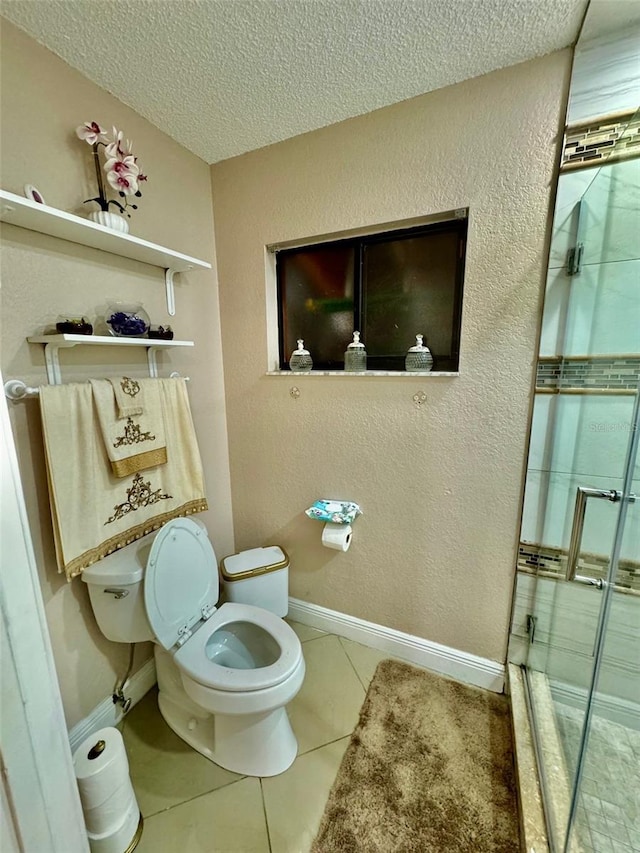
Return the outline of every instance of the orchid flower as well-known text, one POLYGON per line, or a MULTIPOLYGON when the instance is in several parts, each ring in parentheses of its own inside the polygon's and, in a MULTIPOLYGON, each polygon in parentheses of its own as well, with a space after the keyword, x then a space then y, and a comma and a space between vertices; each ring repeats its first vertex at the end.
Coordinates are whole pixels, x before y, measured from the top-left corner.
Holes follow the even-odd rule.
POLYGON ((136 164, 133 155, 126 155, 122 157, 114 157, 107 159, 104 165, 104 170, 108 173, 112 171, 122 174, 137 176, 139 172, 139 168, 136 164))
POLYGON ((138 191, 138 185, 137 178, 134 174, 120 173, 116 171, 109 171, 107 174, 107 180, 111 187, 126 196, 135 195, 138 191))
POLYGON ((100 126, 97 122, 93 121, 94 122, 87 122, 76 129, 76 134, 78 138, 85 141, 90 145, 94 145, 100 142, 105 143, 107 139, 107 133, 105 129, 100 126))
POLYGON ((122 158, 133 155, 132 148, 132 142, 129 140, 124 140, 123 132, 113 127, 112 129, 113 141, 106 146, 106 154, 109 159, 118 158, 122 158))
POLYGON ((129 210, 137 210, 134 197, 139 198, 142 194, 138 185, 147 180, 147 176, 141 173, 136 157, 133 153, 131 140, 125 140, 123 133, 113 126, 111 136, 96 122, 88 122, 76 129, 77 136, 91 145, 98 186, 98 196, 85 201, 97 203, 103 211, 108 211, 111 205, 118 209, 124 215, 129 216, 129 210), (118 193, 120 199, 110 199, 106 193, 110 188, 118 193), (104 148, 103 159, 100 154, 100 148, 104 148), (106 174, 107 182, 104 181, 103 174, 106 174))

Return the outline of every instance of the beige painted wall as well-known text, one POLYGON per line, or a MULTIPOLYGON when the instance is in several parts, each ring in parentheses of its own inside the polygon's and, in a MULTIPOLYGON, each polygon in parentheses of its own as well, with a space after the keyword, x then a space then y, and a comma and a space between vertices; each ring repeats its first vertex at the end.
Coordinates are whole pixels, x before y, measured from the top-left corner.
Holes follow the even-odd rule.
MULTIPOLYGON (((24 183, 35 183, 50 205, 82 214, 82 200, 95 192, 88 146, 75 139, 75 127, 87 119, 118 126, 132 139, 149 182, 130 226, 133 234, 212 262, 215 270, 182 275, 176 288, 177 316, 170 319, 166 314, 163 271, 10 226, 3 226, 1 360, 3 379, 16 377, 35 385, 46 383, 42 348, 24 340, 64 313, 97 317, 110 299, 141 301, 155 322, 171 322, 178 338, 195 340, 195 348, 160 356, 163 376, 174 370, 191 377, 190 398, 205 471, 210 510, 204 517, 217 551, 221 556, 233 550, 228 457, 209 166, 12 26, 2 22, 2 137, 1 184, 5 189, 21 194, 24 183)), ((128 647, 104 640, 94 623, 85 585, 78 579, 69 585, 56 571, 37 400, 28 400, 10 406, 42 588, 68 725, 72 727, 112 691, 116 675, 126 667, 128 647)), ((145 376, 145 351, 84 349, 62 353, 63 378, 68 381, 124 373, 145 376)), ((150 645, 137 652, 136 668, 150 655, 150 645)))
POLYGON ((444 89, 212 166, 236 545, 239 549, 266 543, 281 543, 291 555, 291 593, 296 597, 482 656, 504 660, 514 571, 529 408, 545 262, 549 204, 570 67, 570 51, 564 51, 444 89), (430 214, 466 206, 470 211, 460 378, 266 377, 265 246, 269 244, 430 214), (320 547, 321 526, 302 514, 319 497, 354 499, 365 512, 355 523, 353 545, 346 555, 320 547), (411 397, 424 389, 427 404, 418 410, 411 397), (300 389, 299 400, 289 396, 292 384, 300 389))

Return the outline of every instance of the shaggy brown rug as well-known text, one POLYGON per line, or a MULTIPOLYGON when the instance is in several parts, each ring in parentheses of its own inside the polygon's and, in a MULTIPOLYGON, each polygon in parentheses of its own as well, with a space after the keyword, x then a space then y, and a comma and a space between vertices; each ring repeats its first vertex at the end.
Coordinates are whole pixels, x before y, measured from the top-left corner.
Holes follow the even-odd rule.
POLYGON ((518 817, 509 706, 506 697, 468 687, 397 661, 387 660, 379 664, 362 707, 360 719, 334 782, 311 853, 517 853, 520 849, 518 817))

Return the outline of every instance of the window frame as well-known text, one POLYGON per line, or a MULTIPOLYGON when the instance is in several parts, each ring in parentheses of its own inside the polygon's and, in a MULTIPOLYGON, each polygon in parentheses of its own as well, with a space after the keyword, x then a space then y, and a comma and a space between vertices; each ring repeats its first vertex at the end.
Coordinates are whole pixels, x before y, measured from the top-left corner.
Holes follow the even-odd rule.
MULTIPOLYGON (((288 370, 289 353, 285 349, 285 302, 283 291, 281 259, 298 253, 327 248, 354 247, 354 329, 361 329, 365 306, 365 288, 363 284, 364 254, 367 246, 441 233, 452 233, 458 236, 458 247, 453 288, 453 305, 451 353, 446 357, 437 357, 433 372, 458 371, 459 367, 462 310, 468 227, 468 215, 465 210, 465 215, 440 221, 361 235, 309 243, 275 250, 275 269, 278 331, 278 361, 280 370, 288 370)), ((367 356, 367 370, 404 371, 404 354, 395 356, 367 356)), ((334 363, 318 362, 314 361, 314 370, 325 371, 344 370, 344 361, 334 363)))

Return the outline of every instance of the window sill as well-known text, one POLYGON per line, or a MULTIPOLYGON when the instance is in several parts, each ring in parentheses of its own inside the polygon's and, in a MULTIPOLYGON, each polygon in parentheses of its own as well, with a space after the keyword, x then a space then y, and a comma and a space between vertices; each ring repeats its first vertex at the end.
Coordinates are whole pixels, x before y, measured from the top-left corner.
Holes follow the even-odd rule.
POLYGON ((363 378, 371 377, 376 378, 392 377, 395 378, 414 378, 418 377, 423 378, 460 377, 460 372, 432 371, 417 371, 413 372, 399 371, 389 371, 369 370, 361 372, 318 370, 307 371, 276 370, 272 371, 267 371, 266 376, 310 377, 328 377, 363 378))

